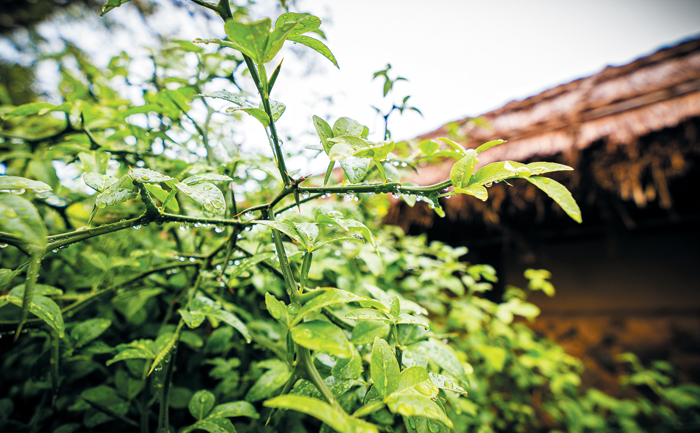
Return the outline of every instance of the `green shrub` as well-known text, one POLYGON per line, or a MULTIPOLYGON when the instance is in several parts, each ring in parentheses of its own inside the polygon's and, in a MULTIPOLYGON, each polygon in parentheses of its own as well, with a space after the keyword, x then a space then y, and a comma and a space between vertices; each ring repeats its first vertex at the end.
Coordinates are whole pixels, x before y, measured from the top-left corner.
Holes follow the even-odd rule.
MULTIPOLYGON (((581 214, 566 188, 540 174, 569 168, 558 164, 499 162, 474 170, 478 154, 498 141, 468 151, 448 139, 418 144, 368 141, 368 128, 347 117, 330 124, 315 116, 312 123, 331 162, 324 180, 300 178, 288 172, 275 123, 286 107, 270 98, 281 67, 265 69, 287 39, 308 46, 335 63, 335 58, 320 39, 312 38, 321 21, 312 15, 285 13, 275 23, 226 21, 227 40, 174 41, 153 53, 154 75, 139 83, 129 74, 131 58, 121 54, 100 70, 72 48, 56 56, 61 62, 60 104, 38 103, 2 108, 5 175, 0 178, 0 241, 3 245, 0 278, 1 373, 0 426, 5 431, 104 431, 133 430, 234 432, 273 431, 535 431, 555 427, 572 431, 631 430, 649 425, 676 426, 697 424, 698 388, 672 386, 665 364, 648 371, 636 363, 629 384, 652 386, 660 401, 620 400, 580 387, 580 362, 513 319, 537 317, 538 308, 526 301, 528 291, 512 288, 498 304, 479 296, 497 279, 491 266, 459 262, 465 250, 406 236, 369 216, 386 205, 385 194, 414 197, 441 212, 439 198, 461 193, 485 200, 492 182, 519 178, 539 186, 578 222, 581 214), (267 132, 274 158, 239 151, 226 132, 242 113, 258 119, 267 132), (456 158, 449 180, 421 187, 393 181, 422 161, 456 158), (234 71, 245 64, 260 98, 213 88, 214 81, 238 79, 234 71), (123 85, 142 93, 145 104, 134 105, 123 85), (331 173, 339 161, 345 182, 331 185, 331 173), (215 99, 225 100, 227 117, 211 107, 215 99), (194 68, 186 65, 184 56, 197 58, 194 68)), ((545 271, 529 271, 530 290, 553 291, 545 271)), ((214 5, 197 1, 227 19, 232 16, 226 0, 214 5)), ((108 2, 105 13, 123 2, 108 2)))

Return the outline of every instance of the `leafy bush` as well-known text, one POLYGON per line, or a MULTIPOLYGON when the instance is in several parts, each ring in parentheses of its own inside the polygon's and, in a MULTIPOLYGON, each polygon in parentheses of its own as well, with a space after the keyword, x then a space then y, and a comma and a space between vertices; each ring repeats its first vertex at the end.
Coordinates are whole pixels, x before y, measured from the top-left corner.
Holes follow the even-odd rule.
MULTIPOLYGON (((406 236, 390 227, 379 227, 373 213, 386 205, 386 193, 426 202, 440 214, 440 198, 462 193, 486 200, 491 182, 519 178, 537 185, 580 222, 580 213, 570 194, 559 183, 538 175, 570 168, 558 164, 499 162, 475 170, 477 154, 501 141, 466 150, 448 139, 418 144, 368 141, 368 128, 347 117, 337 119, 332 126, 317 116, 312 121, 330 163, 324 180, 297 178, 287 170, 275 123, 286 107, 270 98, 282 64, 269 73, 266 68, 287 39, 307 46, 336 63, 328 47, 306 33, 316 33, 321 20, 308 14, 284 13, 275 21, 226 21, 227 40, 173 41, 152 55, 153 75, 138 83, 129 73, 131 59, 123 55, 113 58, 106 70, 97 68, 71 46, 55 57, 62 61, 59 104, 37 103, 2 108, 6 174, 0 181, 0 241, 3 245, 0 278, 0 328, 3 333, 0 422, 3 431, 102 431, 133 430, 233 432, 274 431, 532 431, 551 428, 630 431, 648 425, 696 425, 700 396, 695 387, 672 387, 665 364, 647 371, 631 357, 635 372, 627 382, 651 387, 659 399, 617 400, 595 390, 580 390, 580 362, 513 319, 536 317, 539 309, 525 300, 530 289, 553 293, 546 271, 528 271, 529 290, 509 289, 502 303, 494 303, 479 296, 497 279, 491 266, 461 263, 465 250, 406 236), (241 152, 227 137, 241 112, 256 118, 267 131, 274 157, 241 152), (393 181, 421 162, 445 157, 457 159, 447 181, 423 187, 393 181), (259 92, 259 103, 246 93, 233 93, 213 86, 224 78, 232 88, 244 63, 259 92), (346 182, 329 187, 336 162, 340 163, 346 182), (135 92, 144 96, 142 105, 125 98, 135 92)), ((197 1, 227 19, 233 17, 225 0, 215 5, 197 1)), ((123 3, 109 0, 105 12, 123 3)))

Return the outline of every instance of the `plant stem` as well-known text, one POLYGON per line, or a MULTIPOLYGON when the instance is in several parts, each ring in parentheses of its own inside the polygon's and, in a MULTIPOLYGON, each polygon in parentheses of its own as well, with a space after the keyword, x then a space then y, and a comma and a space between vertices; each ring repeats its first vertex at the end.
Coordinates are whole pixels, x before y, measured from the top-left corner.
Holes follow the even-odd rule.
POLYGON ((326 401, 333 406, 339 407, 336 400, 320 375, 313 362, 313 358, 308 348, 298 346, 299 361, 307 379, 314 384, 326 401))
POLYGON ((177 343, 172 350, 170 358, 161 390, 160 403, 158 421, 158 433, 167 433, 169 429, 169 388, 171 384, 177 352, 177 343))
POLYGON ((287 170, 278 135, 276 129, 274 119, 271 110, 269 100, 263 87, 253 60, 245 54, 243 54, 244 59, 257 88, 262 100, 263 107, 269 118, 269 127, 273 142, 274 151, 276 156, 278 168, 284 184, 287 186, 291 184, 291 181, 288 175, 287 170))
MULTIPOLYGON (((272 234, 284 281, 291 301, 294 303, 299 292, 290 267, 282 240, 282 233, 275 229, 273 229, 272 234)), ((267 212, 268 220, 274 221, 273 214, 272 212, 267 212)))

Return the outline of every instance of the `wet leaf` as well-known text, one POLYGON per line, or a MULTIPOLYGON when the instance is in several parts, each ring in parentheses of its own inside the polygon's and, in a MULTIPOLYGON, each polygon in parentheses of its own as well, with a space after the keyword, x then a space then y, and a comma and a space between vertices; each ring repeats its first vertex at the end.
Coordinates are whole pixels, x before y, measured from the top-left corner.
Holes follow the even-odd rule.
POLYGON ((230 402, 218 405, 209 413, 209 417, 227 418, 243 416, 254 419, 258 419, 260 417, 255 408, 252 404, 246 401, 236 401, 234 402, 230 402))
POLYGON ((339 67, 336 59, 328 47, 322 42, 318 40, 304 35, 299 36, 291 36, 286 39, 290 40, 290 41, 299 43, 308 47, 314 50, 322 55, 332 62, 338 69, 339 67))
POLYGON ((268 17, 259 21, 247 23, 239 22, 231 20, 227 21, 224 27, 226 33, 229 37, 231 46, 252 59, 255 63, 260 64, 264 63, 266 49, 270 33, 271 21, 268 17))
POLYGON ((166 182, 174 179, 171 177, 163 174, 156 171, 145 168, 131 168, 129 176, 134 180, 143 183, 153 183, 166 182))
POLYGON ((248 391, 245 398, 248 402, 256 402, 270 397, 288 381, 290 374, 288 367, 284 362, 277 360, 271 360, 276 362, 267 363, 269 370, 262 374, 255 383, 248 391))
POLYGON ((499 140, 493 140, 485 143, 481 145, 476 149, 476 154, 480 153, 486 150, 506 142, 506 140, 502 140, 498 139, 499 140))
POLYGON ((458 393, 466 396, 468 394, 466 390, 455 383, 455 381, 442 375, 435 373, 429 373, 431 381, 439 388, 442 389, 458 393))
POLYGON ((569 190, 561 184, 551 179, 536 176, 526 178, 526 179, 544 192, 558 204, 559 204, 569 217, 578 223, 582 222, 581 210, 569 190))
POLYGON ((400 369, 393 350, 386 341, 376 336, 373 346, 371 357, 371 376, 375 386, 381 396, 385 398, 395 391, 399 383, 399 379, 400 369))
POLYGON ((421 366, 413 366, 407 368, 401 372, 396 390, 391 394, 414 395, 425 397, 432 399, 436 398, 439 392, 438 387, 433 384, 427 370, 421 366))
POLYGON ((199 390, 191 397, 188 408, 193 417, 198 420, 201 420, 209 414, 214 406, 215 402, 215 398, 213 394, 206 390, 199 390))
POLYGON ((455 352, 450 346, 431 338, 430 340, 419 343, 416 345, 423 347, 425 351, 433 362, 454 377, 458 378, 461 382, 468 383, 464 369, 455 352))
POLYGON ((452 167, 450 173, 450 179, 455 187, 462 188, 468 184, 471 177, 472 177, 473 171, 478 161, 476 157, 476 152, 472 149, 465 150, 465 156, 456 162, 452 167))
POLYGON ((364 158, 348 157, 341 160, 340 164, 350 183, 355 184, 362 182, 371 164, 371 160, 364 158))
POLYGON ((340 433, 378 433, 377 428, 373 425, 364 421, 352 418, 343 412, 324 402, 310 397, 298 396, 288 394, 274 398, 264 402, 264 406, 269 407, 294 410, 315 417, 340 433))
POLYGON ((351 342, 357 345, 369 344, 374 342, 375 337, 384 338, 388 335, 390 328, 389 324, 382 322, 366 320, 360 322, 353 328, 351 342))
POLYGON ((333 305, 350 303, 351 302, 364 302, 366 305, 383 310, 387 308, 383 304, 372 299, 360 296, 350 292, 331 288, 322 294, 305 303, 292 323, 292 326, 297 324, 305 317, 313 312, 318 311, 325 307, 333 305))
POLYGON ((43 321, 58 333, 59 338, 63 338, 65 329, 62 313, 58 305, 51 299, 36 293, 28 299, 25 300, 25 285, 23 284, 12 289, 8 295, 8 301, 13 304, 25 309, 25 302, 29 302, 27 311, 33 314, 43 321))
POLYGON ((225 212, 225 200, 222 191, 211 183, 206 182, 190 186, 183 183, 176 183, 175 187, 198 203, 207 211, 219 215, 223 215, 225 212))
POLYGON ((40 181, 14 176, 0 176, 0 191, 12 191, 29 190, 33 190, 39 193, 50 191, 53 189, 47 184, 40 181))
POLYGON ((452 428, 453 424, 441 408, 431 399, 423 396, 415 395, 408 395, 396 394, 388 397, 385 401, 393 413, 397 413, 409 417, 424 417, 437 420, 452 428))
POLYGON ((117 204, 130 200, 138 198, 138 190, 134 185, 129 175, 123 175, 118 181, 110 185, 101 193, 97 194, 95 203, 100 208, 117 204))
POLYGON ((100 318, 93 318, 80 323, 72 329, 70 334, 75 342, 75 346, 79 348, 90 342, 101 335, 112 324, 111 320, 100 318))
POLYGON ((297 324, 291 329, 292 337, 295 342, 303 347, 342 358, 350 358, 352 355, 352 348, 344 332, 337 326, 331 323, 317 320, 297 324))
POLYGON ((278 300, 277 300, 275 296, 268 292, 265 295, 265 301, 267 309, 271 316, 278 321, 288 328, 290 327, 290 321, 288 312, 286 307, 284 303, 278 300))
POLYGON ((14 194, 0 193, 0 231, 12 234, 20 238, 21 242, 38 247, 42 247, 46 246, 48 232, 45 224, 34 205, 29 201, 14 194))
POLYGON ((325 151, 328 154, 335 143, 328 141, 328 139, 334 137, 333 132, 331 128, 327 122, 319 117, 314 115, 312 119, 316 131, 319 137, 325 151))
POLYGON ((118 181, 118 179, 112 176, 106 175, 102 175, 98 173, 92 172, 83 174, 83 179, 86 185, 94 189, 99 192, 101 192, 105 190, 118 181))

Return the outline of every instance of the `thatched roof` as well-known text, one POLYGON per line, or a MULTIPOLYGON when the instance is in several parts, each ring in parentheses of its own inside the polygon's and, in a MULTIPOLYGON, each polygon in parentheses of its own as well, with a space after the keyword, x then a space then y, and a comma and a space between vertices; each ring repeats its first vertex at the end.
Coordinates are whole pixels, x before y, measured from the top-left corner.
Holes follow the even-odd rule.
MULTIPOLYGON (((530 161, 535 160, 553 160, 577 166, 585 152, 590 164, 599 166, 589 174, 597 178, 598 187, 617 192, 624 199, 634 199, 638 206, 644 206, 649 201, 658 199, 662 207, 668 209, 673 204, 666 185, 669 177, 680 175, 689 168, 684 162, 687 153, 700 154, 700 144, 695 123, 688 120, 700 116, 700 37, 659 51, 623 66, 609 67, 594 75, 561 85, 521 101, 513 101, 498 109, 479 116, 479 123, 470 118, 451 123, 417 138, 426 139, 451 136, 468 148, 474 148, 487 141, 504 138, 507 143, 488 150, 480 155, 480 165, 500 160, 530 161), (658 138, 649 140, 650 134, 679 126, 684 127, 679 140, 660 142, 658 138), (602 147, 595 153, 590 147, 602 147)), ((407 228, 413 223, 424 226, 432 225, 432 218, 418 208, 410 211, 403 205, 392 210, 387 221, 407 228)), ((412 181, 424 185, 447 179, 453 160, 422 167, 412 181)), ((497 200, 489 205, 469 204, 488 221, 497 222, 503 194, 491 188, 490 195, 497 200)), ((464 204, 468 201, 460 196, 445 203, 448 215, 461 220, 465 215, 464 204)), ((517 207, 523 207, 530 196, 535 197, 526 191, 509 195, 517 207)), ((580 172, 568 186, 576 188, 580 172)))

